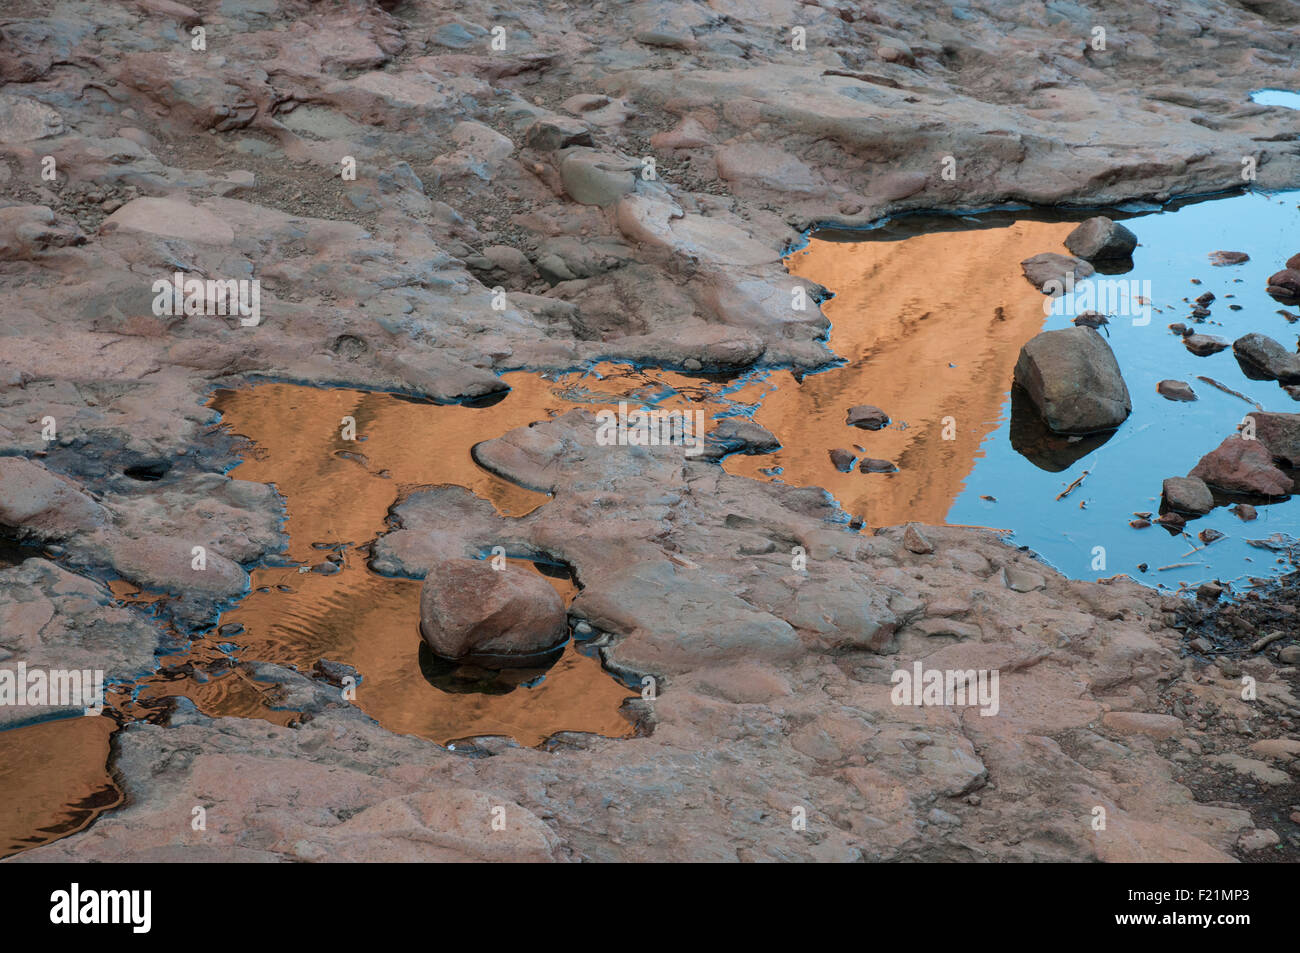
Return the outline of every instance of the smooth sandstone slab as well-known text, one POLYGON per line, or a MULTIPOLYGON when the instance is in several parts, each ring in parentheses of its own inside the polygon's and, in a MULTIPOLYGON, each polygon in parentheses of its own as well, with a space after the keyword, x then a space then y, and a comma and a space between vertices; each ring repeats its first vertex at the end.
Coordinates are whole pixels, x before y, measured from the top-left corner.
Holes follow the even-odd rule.
POLYGON ((122 230, 210 245, 228 245, 234 242, 234 231, 230 224, 205 209, 172 199, 146 197, 133 200, 120 208, 106 219, 101 227, 105 231, 122 230))

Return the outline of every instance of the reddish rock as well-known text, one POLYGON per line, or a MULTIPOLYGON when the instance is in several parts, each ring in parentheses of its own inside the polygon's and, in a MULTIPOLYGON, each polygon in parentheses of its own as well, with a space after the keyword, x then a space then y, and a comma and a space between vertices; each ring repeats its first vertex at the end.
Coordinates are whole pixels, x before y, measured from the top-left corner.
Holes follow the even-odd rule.
POLYGON ((1269 294, 1279 297, 1292 298, 1300 297, 1300 270, 1288 268, 1276 273, 1269 278, 1267 290, 1269 294))
POLYGON ((1254 412, 1246 416, 1255 422, 1255 438, 1267 448, 1275 460, 1281 461, 1292 466, 1300 466, 1300 414, 1265 412, 1254 412))
POLYGON ((897 466, 890 461, 874 458, 864 458, 859 465, 859 471, 865 473, 887 473, 897 471, 897 466))
POLYGON ((1223 441, 1218 448, 1205 455, 1188 476, 1201 478, 1209 486, 1222 490, 1264 496, 1288 496, 1293 490, 1292 480, 1274 465, 1270 451, 1259 441, 1230 436, 1223 441))
POLYGON ((1183 735, 1182 722, 1175 716, 1137 712, 1108 712, 1103 717, 1102 722, 1104 726, 1120 734, 1131 735, 1138 734, 1162 740, 1183 735))
POLYGON ((925 555, 932 554, 935 550, 933 544, 914 523, 909 523, 904 530, 903 543, 906 549, 915 554, 925 555))
POLYGON ((497 571, 486 560, 450 559, 434 565, 427 573, 420 597, 420 633, 434 653, 447 659, 471 659, 482 664, 489 662, 506 666, 525 664, 562 643, 568 635, 566 609, 556 590, 538 574, 509 564, 497 571))

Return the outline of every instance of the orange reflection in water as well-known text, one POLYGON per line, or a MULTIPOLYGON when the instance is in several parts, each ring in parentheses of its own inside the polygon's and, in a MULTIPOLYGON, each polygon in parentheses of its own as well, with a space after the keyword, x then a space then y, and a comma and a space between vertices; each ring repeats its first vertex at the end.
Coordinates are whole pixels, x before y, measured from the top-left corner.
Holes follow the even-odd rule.
MULTIPOLYGON (((257 450, 232 473, 236 478, 274 483, 286 500, 290 559, 330 569, 326 556, 332 554, 340 570, 331 573, 301 572, 296 566, 254 570, 252 593, 219 621, 222 627, 242 624, 242 633, 209 638, 239 644, 239 659, 271 661, 309 671, 319 658, 350 664, 362 675, 355 702, 388 728, 445 742, 476 735, 509 735, 521 744, 535 745, 564 729, 625 737, 634 727, 618 710, 631 693, 601 668, 600 663, 568 646, 560 660, 546 672, 510 673, 513 678, 545 677, 501 694, 444 690, 430 683, 422 670, 418 629, 420 582, 371 574, 357 549, 384 530, 387 510, 405 488, 455 482, 492 501, 502 514, 519 516, 544 503, 547 498, 484 472, 473 463, 469 451, 475 443, 571 407, 539 375, 510 374, 511 393, 490 408, 432 405, 378 393, 271 383, 219 394, 213 402, 231 431, 254 440, 257 450), (345 416, 355 419, 357 441, 342 439, 345 416)), ((225 695, 185 690, 201 708, 227 714, 225 695)), ((550 579, 564 597, 573 595, 568 581, 550 579)), ((454 672, 461 682, 474 682, 474 672, 454 672)))
POLYGON ((875 528, 913 520, 942 524, 979 457, 981 444, 1007 411, 1009 387, 1020 346, 1044 327, 1043 297, 1024 279, 1019 262, 1039 252, 1059 251, 1073 224, 1020 221, 1005 227, 921 234, 903 240, 842 243, 815 239, 786 261, 790 272, 824 285, 837 295, 822 306, 832 322, 831 348, 848 362, 845 366, 798 380, 783 371, 734 395, 737 400, 763 400, 753 419, 778 435, 784 447, 772 456, 729 457, 724 466, 731 472, 765 480, 762 469, 781 465, 783 482, 828 488, 848 512, 875 528), (900 469, 892 474, 839 473, 828 459, 830 449, 893 461, 900 469), (846 410, 858 404, 875 404, 891 415, 891 425, 877 433, 846 426, 846 410), (954 440, 943 440, 944 417, 953 417, 954 440))
POLYGON ((55 840, 83 829, 102 813, 119 805, 124 797, 107 769, 111 735, 118 725, 106 716, 87 716, 48 721, 0 732, 0 858, 55 840))

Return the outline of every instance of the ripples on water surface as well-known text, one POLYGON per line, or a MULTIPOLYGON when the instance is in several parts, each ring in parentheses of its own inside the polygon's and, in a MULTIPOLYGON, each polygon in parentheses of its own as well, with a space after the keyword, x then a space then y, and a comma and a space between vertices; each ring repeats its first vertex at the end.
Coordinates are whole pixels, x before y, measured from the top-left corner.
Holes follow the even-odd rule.
MULTIPOLYGON (((418 582, 371 574, 359 549, 384 530, 387 509, 405 488, 446 482, 468 487, 507 517, 522 516, 546 499, 478 469, 469 455, 472 444, 579 405, 607 408, 621 399, 663 407, 703 407, 711 416, 748 415, 777 434, 784 446, 775 455, 727 458, 726 470, 752 477, 825 487, 870 529, 912 520, 1003 528, 1070 577, 1095 578, 1123 571, 1150 583, 1176 587, 1214 577, 1239 581, 1283 569, 1276 555, 1246 543, 1276 533, 1300 535, 1300 510, 1293 501, 1259 507, 1259 520, 1244 524, 1223 508, 1188 524, 1188 536, 1127 526, 1136 511, 1157 511, 1163 478, 1183 474, 1234 429, 1250 406, 1197 380, 1208 375, 1276 412, 1300 409, 1275 383, 1247 379, 1228 350, 1204 359, 1191 355, 1166 325, 1189 320, 1191 298, 1213 291, 1212 315, 1196 330, 1230 339, 1255 330, 1294 347, 1296 331, 1264 291, 1266 279, 1300 248, 1295 193, 1226 197, 1126 219, 1140 240, 1131 271, 1117 278, 1150 282, 1155 313, 1146 327, 1115 317, 1109 339, 1132 397, 1134 413, 1114 435, 1035 462, 1013 448, 1010 384, 1020 346, 1040 330, 1070 326, 1070 317, 1044 314, 1043 298, 1022 276, 1019 261, 1041 252, 1059 252, 1075 221, 1027 213, 905 218, 869 232, 815 237, 788 259, 790 271, 830 288, 831 346, 845 364, 808 376, 761 368, 732 380, 607 364, 568 374, 507 373, 512 392, 491 408, 431 405, 385 394, 269 383, 216 394, 213 404, 230 430, 252 440, 253 449, 232 475, 275 484, 287 500, 289 547, 283 561, 319 566, 331 555, 342 571, 300 573, 295 565, 254 569, 252 593, 219 620, 230 636, 208 633, 141 684, 126 708, 134 718, 169 695, 188 695, 202 710, 290 723, 297 714, 278 707, 273 690, 235 663, 264 660, 310 670, 319 657, 354 665, 361 673, 357 704, 387 727, 439 741, 498 733, 532 745, 563 729, 626 737, 633 728, 618 710, 630 692, 571 644, 555 666, 520 685, 466 693, 475 673, 430 673, 418 647, 418 582), (900 466, 895 474, 838 473, 827 451, 854 447, 900 466), (849 406, 876 403, 892 416, 891 426, 874 434, 844 425, 849 406), (1171 403, 1155 393, 1157 381, 1185 379, 1200 396, 1195 403, 1171 403), (1215 250, 1246 251, 1252 260, 1241 266, 1212 267, 1207 256, 1215 250), (1227 537, 1194 554, 1191 534, 1211 526, 1227 537), (342 416, 354 416, 363 442, 342 441, 339 427, 342 416), (1092 568, 1097 545, 1106 549, 1106 568, 1092 568), (954 440, 942 440, 945 417, 955 420, 954 440), (1088 475, 1069 497, 1056 497, 1086 471, 1088 475), (1186 562, 1193 565, 1160 573, 1157 567, 1186 562)), ((76 831, 122 799, 105 766, 113 722, 106 718, 72 718, 0 733, 0 791, 19 794, 0 799, 0 855, 76 831)), ((574 592, 569 580, 547 576, 567 600, 574 592)), ((149 602, 118 583, 118 596, 149 602)))

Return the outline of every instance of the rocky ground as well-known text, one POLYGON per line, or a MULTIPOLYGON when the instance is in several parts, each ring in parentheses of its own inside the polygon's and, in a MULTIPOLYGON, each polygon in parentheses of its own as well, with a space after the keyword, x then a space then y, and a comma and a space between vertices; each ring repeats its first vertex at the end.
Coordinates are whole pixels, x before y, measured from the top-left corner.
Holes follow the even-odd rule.
MULTIPOLYGON (((780 256, 810 222, 863 223, 897 210, 1159 199, 1238 186, 1249 158, 1262 188, 1300 185, 1293 112, 1249 103, 1252 88, 1300 86, 1294 55, 1300 4, 1290 2, 1113 4, 740 2, 453 5, 289 0, 12 2, 0 18, 0 327, 0 526, 38 550, 5 548, 0 578, 0 660, 64 666, 92 657, 119 682, 145 674, 167 635, 97 581, 114 577, 170 594, 177 632, 204 626, 248 589, 248 568, 282 550, 281 503, 273 488, 227 477, 235 446, 212 428, 211 389, 266 378, 388 389, 443 402, 491 397, 508 368, 561 369, 602 357, 724 373, 761 363, 811 369, 832 360, 818 289, 786 274, 780 256), (153 282, 175 274, 261 281, 261 320, 155 314, 153 282), (207 570, 192 569, 192 546, 206 548, 207 570)), ((111 765, 128 803, 81 832, 18 859, 1167 860, 1294 859, 1300 852, 1295 631, 1288 612, 1274 620, 1285 636, 1256 650, 1233 634, 1239 609, 1192 619, 1188 605, 1126 580, 1071 582, 986 532, 926 527, 856 534, 824 492, 748 481, 674 447, 600 447, 591 415, 579 410, 481 443, 478 464, 554 499, 517 521, 457 487, 411 493, 372 550, 375 570, 422 577, 439 561, 496 546, 569 564, 582 590, 568 611, 620 677, 656 679, 657 697, 631 705, 637 738, 560 735, 538 750, 486 738, 453 751, 378 726, 323 682, 269 664, 258 671, 309 717, 293 727, 203 715, 182 701, 165 723, 133 723, 115 736, 111 765), (998 670, 1000 710, 893 704, 890 674, 921 660, 927 669, 998 670), (207 809, 207 831, 190 828, 193 807, 207 809)))

